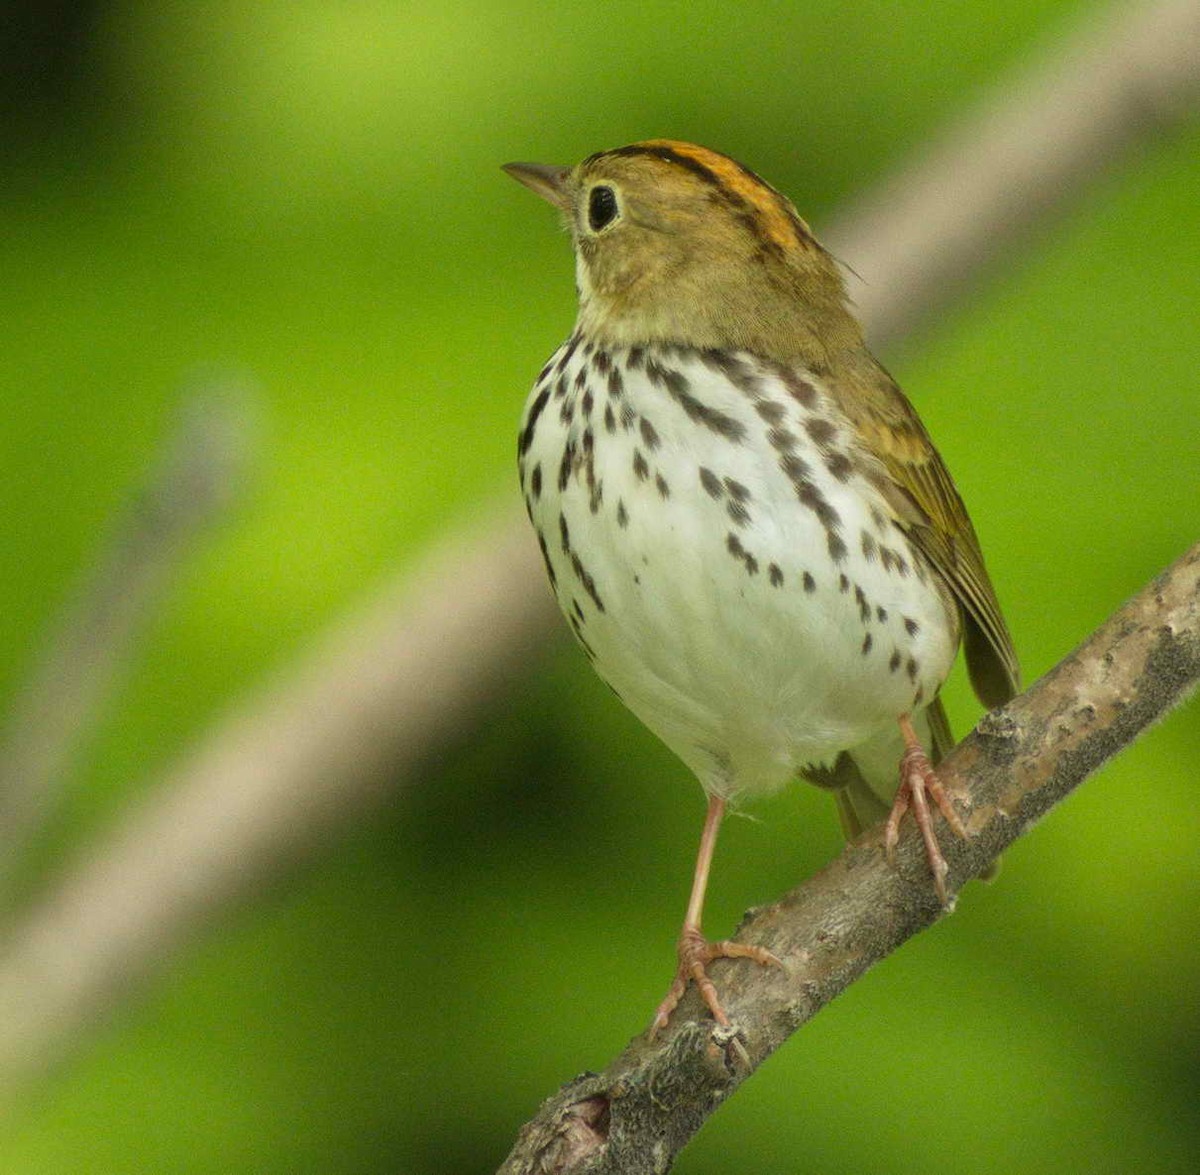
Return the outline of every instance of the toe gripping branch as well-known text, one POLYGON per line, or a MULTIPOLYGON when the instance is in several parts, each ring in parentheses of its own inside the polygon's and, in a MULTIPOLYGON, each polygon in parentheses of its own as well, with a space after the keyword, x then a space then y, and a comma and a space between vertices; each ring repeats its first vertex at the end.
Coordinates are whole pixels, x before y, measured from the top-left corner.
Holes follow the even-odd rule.
POLYGON ((900 762, 900 784, 886 825, 885 848, 889 861, 894 860, 901 819, 910 808, 923 840, 937 893, 943 906, 950 904, 945 882, 949 867, 941 851, 932 823, 929 802, 930 796, 954 833, 961 838, 966 838, 966 830, 914 729, 908 715, 904 715, 898 720, 906 748, 900 762))

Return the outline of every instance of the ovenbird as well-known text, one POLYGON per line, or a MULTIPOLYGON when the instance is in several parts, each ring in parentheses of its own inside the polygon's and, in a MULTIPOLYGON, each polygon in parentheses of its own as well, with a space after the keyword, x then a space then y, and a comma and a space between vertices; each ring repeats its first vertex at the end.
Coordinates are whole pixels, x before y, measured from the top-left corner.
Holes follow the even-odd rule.
POLYGON ((866 347, 837 266, 787 199, 748 169, 725 155, 688 143, 656 139, 592 155, 572 169, 516 162, 504 170, 559 209, 574 242, 579 307, 576 328, 541 371, 525 406, 518 453, 522 489, 556 597, 585 655, 620 698, 697 776, 709 799, 692 891, 679 943, 677 973, 651 1028, 664 1026, 690 980, 695 982, 717 1022, 729 1023, 705 965, 722 956, 778 963, 764 948, 703 939, 700 915, 718 828, 727 804, 773 791, 799 776, 833 791, 847 837, 886 818, 889 853, 906 810, 914 814, 942 903, 947 869, 932 826, 930 800, 960 836, 963 827, 933 768, 952 741, 938 694, 962 641, 974 690, 987 707, 1005 703, 1018 690, 1018 664, 973 528, 955 485, 911 404, 866 347))

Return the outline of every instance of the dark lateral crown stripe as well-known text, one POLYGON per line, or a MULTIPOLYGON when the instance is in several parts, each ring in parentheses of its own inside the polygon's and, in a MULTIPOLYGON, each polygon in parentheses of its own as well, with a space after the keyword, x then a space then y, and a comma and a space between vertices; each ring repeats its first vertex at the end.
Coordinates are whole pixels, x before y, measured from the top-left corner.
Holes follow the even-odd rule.
POLYGON ((688 144, 652 140, 594 154, 585 161, 585 166, 603 158, 649 156, 683 168, 719 192, 733 208, 743 212, 750 212, 754 217, 752 224, 774 246, 783 247, 796 241, 811 242, 811 234, 783 196, 753 171, 731 157, 718 152, 688 144))
MULTIPOLYGON (((695 155, 664 144, 654 143, 638 143, 591 156, 589 162, 605 157, 625 157, 646 155, 681 166, 714 187, 722 188, 726 186, 722 178, 695 155)), ((727 156, 721 156, 749 178, 765 186, 765 182, 743 165, 727 156)), ((715 156, 717 152, 705 152, 715 156)))

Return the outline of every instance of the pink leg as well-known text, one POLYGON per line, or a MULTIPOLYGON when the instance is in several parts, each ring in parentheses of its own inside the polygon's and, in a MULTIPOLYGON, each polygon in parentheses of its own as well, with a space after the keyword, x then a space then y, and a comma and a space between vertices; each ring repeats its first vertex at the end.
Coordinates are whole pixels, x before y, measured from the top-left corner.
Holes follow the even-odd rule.
POLYGON ((778 959, 765 948, 726 941, 711 943, 704 939, 701 930, 702 913, 709 873, 718 832, 725 808, 724 800, 716 796, 710 796, 696 863, 693 885, 686 915, 677 946, 678 965, 675 977, 667 994, 657 1010, 649 1032, 651 1038, 668 1023, 670 1017, 683 995, 690 980, 694 982, 717 1023, 725 1026, 730 1022, 722 1007, 715 986, 707 974, 706 965, 719 958, 747 958, 764 965, 782 966, 778 959))
POLYGON ((942 854, 933 828, 927 796, 931 796, 952 830, 960 837, 966 837, 966 831, 914 730, 909 715, 904 714, 898 720, 906 748, 900 763, 901 783, 886 825, 885 846, 889 859, 893 859, 901 820, 910 807, 924 842, 937 893, 943 905, 949 904, 945 883, 948 866, 942 854))

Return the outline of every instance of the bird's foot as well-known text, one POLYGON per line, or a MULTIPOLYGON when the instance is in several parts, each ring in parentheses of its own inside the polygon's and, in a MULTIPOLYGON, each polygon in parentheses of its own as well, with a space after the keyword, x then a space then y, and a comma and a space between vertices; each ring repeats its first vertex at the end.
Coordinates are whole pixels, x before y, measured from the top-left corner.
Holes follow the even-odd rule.
POLYGON ((722 1006, 715 986, 707 973, 706 966, 719 958, 745 958, 766 966, 782 967, 780 960, 764 947, 727 941, 711 942, 705 939, 696 927, 685 925, 678 941, 677 950, 679 963, 674 980, 666 996, 657 1009, 649 1031, 650 1040, 665 1027, 683 995, 690 980, 694 983, 716 1022, 723 1027, 731 1023, 722 1006))
POLYGON ((910 807, 925 845, 927 858, 934 877, 935 888, 943 907, 949 904, 945 881, 949 868, 941 852, 932 824, 928 799, 932 798, 954 833, 961 838, 966 838, 966 830, 934 768, 906 717, 900 723, 906 746, 900 765, 901 782, 886 825, 885 848, 889 861, 893 860, 898 839, 900 822, 910 807))

